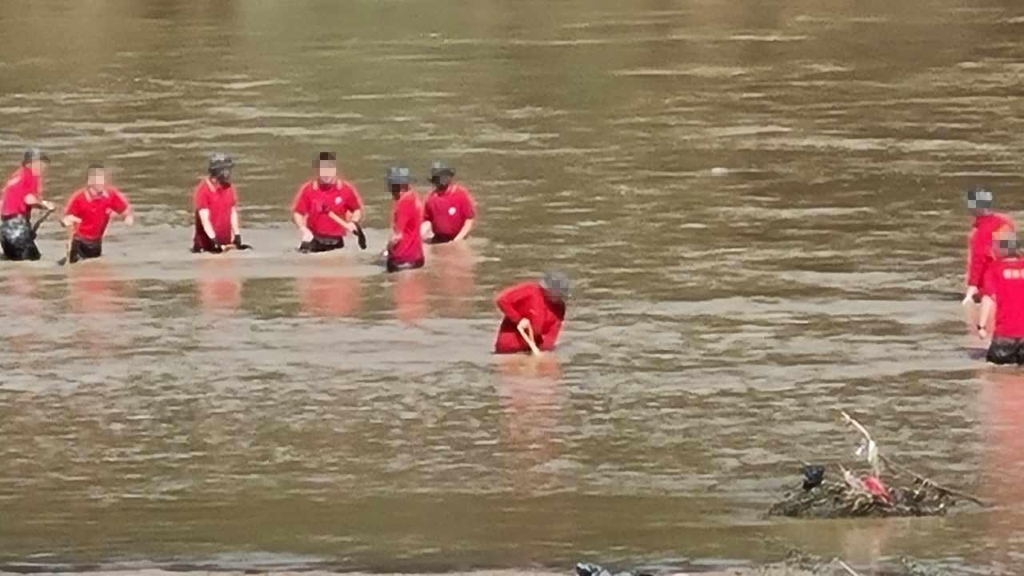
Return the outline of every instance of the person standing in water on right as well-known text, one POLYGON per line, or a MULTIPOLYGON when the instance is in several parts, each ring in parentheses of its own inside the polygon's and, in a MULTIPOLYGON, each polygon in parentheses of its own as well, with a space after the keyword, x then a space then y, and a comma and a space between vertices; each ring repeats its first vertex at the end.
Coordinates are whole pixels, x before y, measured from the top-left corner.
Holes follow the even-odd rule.
POLYGON ((977 295, 983 291, 986 270, 997 258, 994 240, 1000 233, 1016 232, 1016 225, 1012 218, 1005 214, 993 211, 994 195, 990 190, 980 186, 970 189, 967 193, 967 201, 968 209, 975 218, 972 229, 968 237, 968 246, 966 280, 966 292, 963 301, 965 305, 976 299, 977 295))
POLYGON ((496 305, 504 316, 498 332, 495 344, 495 352, 499 354, 530 352, 535 355, 554 349, 564 322, 566 311, 565 301, 569 295, 570 281, 566 275, 558 272, 546 272, 539 281, 527 281, 503 290, 496 298, 496 305))
POLYGON ((437 244, 463 241, 473 229, 476 216, 475 201, 469 190, 454 181, 455 171, 443 162, 435 161, 431 169, 431 181, 435 188, 430 194, 425 202, 422 232, 424 237, 429 239, 430 243, 437 244))
POLYGON ((984 340, 988 336, 986 326, 994 311, 995 319, 991 342, 986 357, 987 361, 996 364, 1024 364, 1024 262, 1015 231, 1003 231, 996 234, 994 249, 998 251, 1000 258, 988 267, 983 285, 981 313, 976 328, 979 337, 984 340))

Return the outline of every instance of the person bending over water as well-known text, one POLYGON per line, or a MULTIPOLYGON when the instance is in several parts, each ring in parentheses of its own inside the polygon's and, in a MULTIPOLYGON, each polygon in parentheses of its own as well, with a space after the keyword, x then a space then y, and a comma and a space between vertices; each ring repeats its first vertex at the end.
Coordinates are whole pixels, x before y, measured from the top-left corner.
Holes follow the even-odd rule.
POLYGON ((208 166, 208 177, 202 179, 194 191, 194 211, 195 229, 192 253, 205 252, 220 253, 229 247, 245 250, 252 247, 242 243, 237 206, 237 192, 231 180, 234 162, 230 155, 215 152, 210 158, 208 166))
POLYGON ((433 243, 459 242, 465 239, 473 229, 476 213, 474 198, 466 188, 454 181, 455 171, 442 162, 434 162, 431 171, 431 181, 435 187, 426 200, 424 211, 423 235, 433 243))
POLYGON ((298 191, 292 206, 293 220, 301 235, 299 253, 324 252, 344 248, 344 236, 349 232, 356 234, 361 248, 365 249, 366 241, 359 224, 362 217, 363 202, 355 186, 339 178, 335 152, 322 152, 314 162, 314 178, 305 183, 298 191))
POLYGON ((986 325, 994 310, 995 318, 992 340, 988 350, 986 360, 995 364, 1024 364, 1024 262, 1015 232, 1003 231, 997 235, 996 244, 1000 258, 988 266, 983 284, 981 314, 976 327, 979 337, 986 338, 986 325))
POLYGON ((568 277, 559 272, 546 272, 539 281, 527 281, 504 290, 496 297, 496 305, 504 316, 499 328, 495 344, 495 352, 501 354, 527 352, 538 354, 542 351, 554 350, 565 318, 566 310, 566 301, 571 286, 568 277))
POLYGON ((423 243, 420 233, 422 222, 422 207, 415 191, 411 188, 409 170, 405 167, 393 167, 388 170, 387 181, 394 203, 392 215, 392 233, 386 252, 386 266, 388 273, 423 267, 425 262, 423 243))
POLYGON ((44 177, 49 161, 48 156, 36 148, 31 148, 24 153, 21 167, 13 173, 4 186, 0 208, 0 247, 8 260, 39 260, 41 255, 35 243, 35 231, 30 221, 32 209, 37 206, 41 206, 48 211, 54 211, 54 205, 43 199, 43 185, 44 177))
POLYGON ((132 226, 134 222, 133 213, 130 203, 120 190, 108 184, 107 172, 103 165, 96 164, 89 166, 86 186, 73 193, 67 203, 61 224, 74 230, 67 256, 59 263, 75 263, 80 260, 100 257, 102 253, 102 241, 112 214, 122 215, 127 226, 132 226))

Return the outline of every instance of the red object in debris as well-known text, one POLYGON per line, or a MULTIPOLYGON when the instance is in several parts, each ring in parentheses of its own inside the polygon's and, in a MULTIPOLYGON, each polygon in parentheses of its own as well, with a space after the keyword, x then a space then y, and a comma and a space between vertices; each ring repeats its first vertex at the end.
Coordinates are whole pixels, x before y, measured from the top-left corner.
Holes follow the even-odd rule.
POLYGON ((887 502, 891 502, 891 497, 888 489, 884 483, 877 476, 868 474, 862 478, 863 485, 874 495, 881 498, 887 502))

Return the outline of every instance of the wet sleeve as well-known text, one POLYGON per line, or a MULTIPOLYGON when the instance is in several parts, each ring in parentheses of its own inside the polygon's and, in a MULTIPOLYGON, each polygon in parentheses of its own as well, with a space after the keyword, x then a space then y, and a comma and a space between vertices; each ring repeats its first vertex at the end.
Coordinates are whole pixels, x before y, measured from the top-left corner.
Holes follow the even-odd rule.
POLYGON ((423 211, 423 221, 432 223, 434 222, 433 213, 433 203, 430 197, 428 197, 424 204, 423 211))
POLYGON ((305 186, 303 185, 297 192, 292 205, 292 212, 304 215, 308 215, 309 211, 308 195, 305 192, 305 186))
POLYGON ((992 235, 987 230, 979 229, 975 229, 972 235, 971 240, 969 259, 968 280, 968 285, 973 286, 979 286, 983 279, 992 251, 992 235))
POLYGON ((205 187, 201 182, 194 191, 194 209, 197 211, 210 208, 209 199, 205 191, 205 187))
POLYGON ((111 206, 116 213, 122 214, 130 208, 130 204, 125 196, 118 190, 114 190, 111 196, 111 206))
POLYGON ((984 272, 984 282, 982 286, 979 290, 982 296, 988 296, 994 299, 995 297, 995 292, 996 284, 998 280, 996 270, 997 267, 991 266, 984 272))
POLYGON ((474 198, 468 190, 465 190, 463 197, 463 204, 462 211, 465 215, 467 219, 474 219, 476 216, 476 207, 474 198))
POLYGON ((350 191, 351 193, 348 198, 348 205, 347 210, 353 212, 357 210, 362 210, 364 205, 360 194, 355 186, 350 186, 350 191))
POLYGON ((80 199, 81 195, 80 192, 75 192, 69 199, 64 210, 64 214, 79 217, 81 212, 80 205, 80 199))
POLYGON ((496 299, 496 305, 511 322, 517 323, 526 317, 524 304, 526 304, 528 299, 528 293, 520 286, 516 286, 507 289, 501 292, 496 299))

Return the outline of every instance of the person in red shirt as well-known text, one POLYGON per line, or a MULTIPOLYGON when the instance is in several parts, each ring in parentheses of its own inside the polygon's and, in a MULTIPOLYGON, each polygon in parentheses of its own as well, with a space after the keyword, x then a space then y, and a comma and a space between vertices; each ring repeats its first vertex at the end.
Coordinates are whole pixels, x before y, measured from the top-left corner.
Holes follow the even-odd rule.
POLYGON ((362 200, 355 186, 349 182, 338 178, 336 154, 332 152, 321 152, 314 163, 315 177, 300 187, 292 206, 293 220, 301 235, 299 253, 326 252, 344 247, 344 238, 349 231, 356 235, 361 248, 366 249, 366 240, 359 223, 362 217, 362 200))
POLYGON ((987 360, 995 364, 1024 364, 1024 262, 1015 232, 1005 231, 998 234, 995 241, 1000 258, 988 266, 983 284, 981 316, 976 327, 979 336, 983 339, 987 336, 985 327, 994 309, 995 319, 991 343, 987 353, 987 360))
POLYGON ((425 202, 423 236, 430 238, 430 243, 442 243, 463 241, 473 229, 476 213, 474 198, 467 189, 453 180, 455 174, 454 170, 442 162, 434 162, 431 171, 431 181, 435 187, 425 202))
POLYGON ((528 281, 503 290, 496 298, 496 305, 504 316, 499 328, 495 344, 495 352, 499 354, 529 352, 536 354, 554 349, 565 318, 566 308, 565 301, 570 290, 569 280, 564 274, 547 271, 539 281, 528 281))
POLYGON ((231 181, 234 162, 230 155, 219 153, 211 155, 208 167, 208 177, 202 179, 195 189, 193 201, 195 229, 192 252, 197 253, 203 252, 220 253, 230 247, 242 250, 251 249, 249 245, 242 243, 237 205, 237 192, 231 181))
POLYGON ((994 238, 1004 232, 1015 232, 1016 227, 1012 218, 1005 214, 992 211, 994 196, 991 191, 983 187, 975 187, 968 191, 967 196, 968 207, 975 220, 968 238, 967 268, 966 275, 966 292, 963 301, 965 305, 976 299, 979 293, 983 291, 987 268, 997 259, 998 254, 994 247, 994 238))
POLYGON ((410 174, 407 167, 393 167, 388 170, 387 180, 394 202, 392 217, 392 233, 386 251, 386 266, 388 273, 423 267, 425 262, 423 243, 420 232, 422 223, 422 207, 416 192, 410 188, 410 174))
POLYGON ((37 224, 34 228, 30 221, 33 207, 41 206, 48 211, 47 215, 54 210, 54 205, 43 199, 43 180, 49 160, 48 156, 36 148, 31 148, 24 153, 21 167, 13 173, 4 186, 0 206, 0 247, 7 260, 39 260, 41 255, 35 243, 37 224))
MULTIPOLYGON (((134 222, 133 213, 130 203, 120 190, 107 184, 107 173, 104 166, 95 163, 88 168, 87 185, 72 194, 66 205, 62 225, 73 230, 72 240, 68 251, 67 262, 73 264, 80 260, 100 257, 102 253, 102 240, 112 215, 117 214, 122 215, 126 224, 131 227, 134 222)), ((62 258, 61 265, 66 262, 62 258)))

